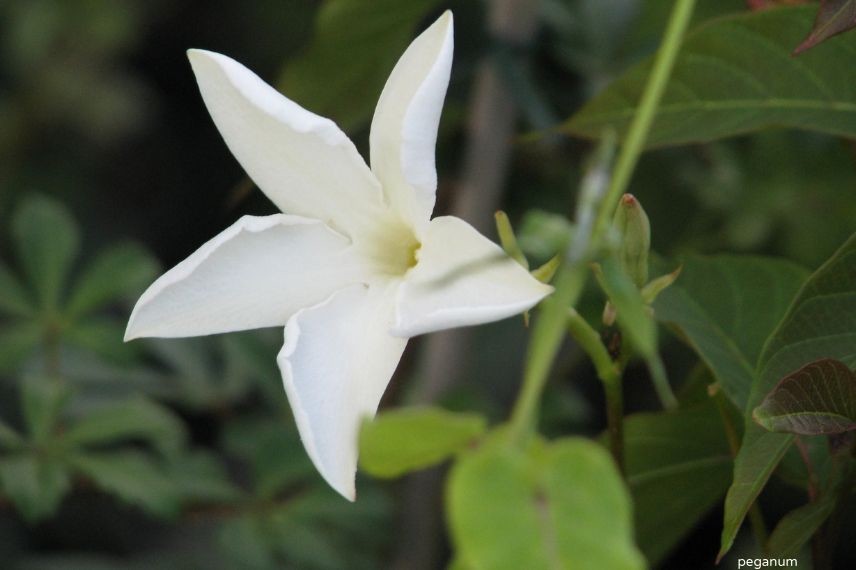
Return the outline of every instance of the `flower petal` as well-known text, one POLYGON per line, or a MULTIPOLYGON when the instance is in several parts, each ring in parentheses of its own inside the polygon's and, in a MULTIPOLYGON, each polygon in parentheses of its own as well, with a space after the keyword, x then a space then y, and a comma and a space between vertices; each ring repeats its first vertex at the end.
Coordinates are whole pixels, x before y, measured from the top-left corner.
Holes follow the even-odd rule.
POLYGON ((466 222, 457 217, 438 217, 431 221, 424 237, 416 266, 406 275, 398 295, 397 316, 393 334, 407 337, 443 329, 484 323, 502 319, 529 309, 554 289, 538 281, 521 266, 505 254, 501 248, 480 234, 466 222))
POLYGON ((283 212, 317 218, 350 235, 359 224, 370 224, 384 206, 382 193, 379 184, 350 140, 332 121, 309 112, 282 95, 241 64, 223 55, 202 50, 189 50, 188 54, 205 103, 216 125, 231 151, 255 183, 283 212))
POLYGON ((359 285, 342 290, 323 303, 295 314, 285 327, 285 344, 278 357, 286 391, 303 442, 309 456, 325 480, 338 492, 350 500, 354 500, 359 428, 363 418, 374 416, 383 393, 400 359, 407 342, 388 333, 393 321, 394 285, 370 287, 359 285))
POLYGON ((393 207, 419 231, 427 224, 434 206, 437 181, 435 165, 435 147, 440 117, 450 75, 453 51, 453 16, 448 10, 430 27, 412 42, 393 70, 380 97, 371 126, 370 145, 372 170, 382 183, 387 197, 393 207))
POLYGON ((364 270, 359 258, 350 250, 350 241, 317 220, 280 214, 264 217, 245 216, 203 245, 186 259, 155 281, 137 302, 128 324, 126 340, 141 337, 171 337, 194 336, 272 326, 281 326, 299 309, 318 303, 340 288, 361 281, 364 270))

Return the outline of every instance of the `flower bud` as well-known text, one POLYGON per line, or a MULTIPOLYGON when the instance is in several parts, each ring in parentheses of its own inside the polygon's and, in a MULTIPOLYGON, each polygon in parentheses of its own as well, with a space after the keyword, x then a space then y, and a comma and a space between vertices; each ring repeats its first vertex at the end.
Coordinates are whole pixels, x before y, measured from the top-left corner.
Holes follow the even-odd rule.
POLYGON ((643 287, 648 279, 648 255, 650 247, 650 226, 648 217, 638 200, 632 194, 624 194, 620 200, 613 219, 613 226, 621 239, 618 251, 618 257, 623 270, 639 288, 643 287))

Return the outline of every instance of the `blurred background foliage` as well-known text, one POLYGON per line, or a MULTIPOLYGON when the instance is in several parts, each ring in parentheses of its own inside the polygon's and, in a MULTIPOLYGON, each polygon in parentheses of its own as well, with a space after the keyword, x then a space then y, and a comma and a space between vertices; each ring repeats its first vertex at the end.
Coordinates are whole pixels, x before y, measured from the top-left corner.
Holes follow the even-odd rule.
MULTIPOLYGON (((520 115, 499 203, 521 230, 521 242, 531 257, 545 261, 574 199, 571 191, 589 143, 568 138, 522 136, 560 123, 625 69, 654 50, 672 3, 655 0, 542 0, 532 41, 516 44, 488 33, 488 0, 250 0, 243 2, 188 0, 1 0, 0 5, 0 567, 28 569, 196 568, 410 568, 398 545, 397 530, 415 526, 404 483, 359 482, 360 500, 347 504, 322 483, 299 443, 275 363, 280 329, 186 340, 121 342, 131 304, 151 280, 244 213, 270 214, 275 208, 246 181, 207 116, 183 52, 192 46, 223 52, 242 62, 309 109, 337 120, 365 152, 371 112, 389 71, 414 34, 446 7, 455 10, 456 56, 438 144, 439 214, 454 210, 479 62, 495 63, 520 115)), ((645 155, 632 186, 652 220, 654 249, 665 258, 692 252, 750 252, 782 256, 813 269, 850 235, 856 215, 856 166, 853 143, 818 134, 770 131, 714 143, 653 151, 645 155)), ((527 332, 518 318, 476 329, 455 380, 441 397, 449 409, 476 410, 502 420, 517 388, 527 332)), ((599 385, 587 360, 569 346, 544 404, 543 432, 596 435, 604 426, 599 385)), ((714 509, 685 531, 681 544, 659 553, 664 568, 712 568, 722 514, 714 509)), ((412 343, 383 403, 407 402, 434 363, 418 358, 425 342, 412 343)), ((694 369, 695 356, 664 334, 665 359, 678 382, 694 369)), ((627 401, 632 412, 655 405, 642 369, 630 368, 627 401)), ((696 14, 697 21, 747 8, 742 0, 702 0, 696 14)), ((437 561, 448 555, 441 527, 428 527, 437 561)), ((597 315, 600 299, 591 294, 580 312, 597 315)), ((796 503, 794 491, 773 489, 777 501, 796 503)), ((688 381, 683 397, 692 398, 694 384, 688 381)))

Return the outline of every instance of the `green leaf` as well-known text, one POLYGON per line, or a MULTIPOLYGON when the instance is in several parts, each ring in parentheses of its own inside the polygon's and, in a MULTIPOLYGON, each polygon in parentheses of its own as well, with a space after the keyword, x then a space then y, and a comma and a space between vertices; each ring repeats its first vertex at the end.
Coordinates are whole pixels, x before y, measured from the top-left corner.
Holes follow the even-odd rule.
POLYGON ((485 418, 476 414, 454 413, 437 408, 405 408, 382 413, 373 420, 363 422, 359 438, 361 469, 377 477, 397 477, 408 472, 422 469, 440 462, 465 448, 485 432, 487 425, 485 418))
POLYGON ((43 327, 38 323, 34 322, 15 322, 0 329, 0 372, 12 372, 38 347, 42 340, 44 335, 43 327))
POLYGON ((32 316, 35 310, 32 300, 17 277, 9 271, 9 270, 4 264, 0 263, 0 313, 16 316, 27 317, 32 316))
POLYGON ((0 420, 0 449, 7 450, 18 450, 24 446, 24 438, 14 429, 1 419, 0 420))
POLYGON ((536 259, 548 259, 560 252, 564 252, 570 241, 574 226, 565 216, 537 209, 533 209, 526 212, 520 225, 517 238, 521 249, 527 254, 536 259))
POLYGON ((120 322, 107 318, 100 317, 98 318, 89 318, 75 322, 63 331, 62 340, 71 345, 93 352, 106 361, 118 363, 127 363, 131 362, 139 349, 137 344, 124 342, 125 323, 120 322))
POLYGON ((382 89, 391 70, 411 40, 418 24, 440 4, 439 0, 375 0, 368 2, 361 0, 329 0, 322 5, 317 17, 314 37, 304 53, 287 65, 279 85, 289 97, 316 113, 331 118, 346 131, 361 127, 371 117, 382 89))
MULTIPOLYGON (((856 46, 856 37, 845 35, 832 39, 798 58, 792 58, 790 52, 811 25, 814 9, 808 6, 767 10, 715 19, 695 29, 686 38, 647 140, 648 148, 713 140, 772 127, 793 127, 847 136, 856 135, 856 69, 840 63, 849 61, 856 46)), ((563 124, 562 130, 575 135, 596 138, 610 128, 624 134, 633 116, 651 68, 650 58, 628 71, 563 124)))
POLYGON ((71 319, 75 319, 110 303, 120 300, 136 298, 156 276, 160 266, 152 255, 142 247, 133 243, 121 243, 102 251, 96 259, 86 268, 73 289, 65 309, 66 316, 71 319))
POLYGON ((41 307, 49 311, 56 309, 70 268, 78 252, 79 242, 79 231, 76 222, 62 204, 44 196, 36 195, 28 197, 15 213, 11 222, 11 232, 14 239, 20 264, 34 289, 41 307))
POLYGON ((784 378, 753 411, 753 419, 769 431, 808 435, 824 435, 841 433, 856 429, 856 375, 845 365, 835 359, 822 359, 806 365, 784 378))
POLYGON ((96 486, 128 503, 138 506, 154 515, 170 518, 178 514, 180 506, 180 498, 177 485, 161 467, 157 466, 146 454, 136 451, 127 451, 78 453, 69 456, 68 461, 75 469, 93 481, 96 486))
POLYGON ((794 51, 795 55, 803 52, 836 35, 856 27, 856 0, 821 0, 821 2, 811 33, 794 51))
POLYGON ((70 475, 64 466, 58 462, 47 457, 38 457, 27 455, 16 455, 0 459, 0 486, 4 495, 8 497, 26 520, 32 523, 51 515, 56 511, 70 487, 70 475))
POLYGON ((767 546, 767 550, 771 556, 782 558, 796 557, 802 548, 834 511, 836 504, 836 497, 824 494, 819 501, 807 504, 792 511, 783 517, 771 534, 767 546))
POLYGON ((746 429, 742 445, 735 462, 734 480, 726 498, 724 523, 720 556, 729 550, 747 512, 793 441, 793 435, 767 432, 751 420, 752 411, 782 378, 810 362, 825 358, 836 358, 849 367, 856 365, 856 234, 854 234, 831 258, 812 275, 799 291, 782 321, 767 341, 759 360, 755 379, 746 409, 746 429))
POLYGON ((186 436, 183 423, 175 414, 165 407, 143 398, 138 398, 125 402, 106 406, 90 411, 80 420, 68 427, 62 438, 66 444, 79 447, 108 445, 134 440, 145 441, 165 455, 175 457, 186 442, 186 436))
POLYGON ((624 333, 628 336, 635 350, 645 357, 649 357, 655 354, 657 348, 656 325, 636 285, 624 271, 617 260, 611 258, 604 261, 602 268, 602 278, 598 275, 600 283, 615 308, 619 325, 624 333))
POLYGON ((698 404, 675 412, 634 414, 625 419, 625 456, 628 482, 633 499, 637 542, 651 565, 658 565, 665 557, 709 510, 721 500, 730 485, 733 462, 721 419, 713 402, 709 399, 698 404))
POLYGON ((268 570, 278 567, 265 528, 264 522, 252 516, 243 516, 238 518, 224 522, 218 533, 220 546, 229 560, 233 563, 234 567, 243 567, 249 570, 268 570))
POLYGON ((751 256, 719 255, 710 257, 692 256, 685 260, 680 278, 670 287, 661 293, 654 304, 655 316, 659 321, 671 325, 709 367, 725 393, 741 410, 745 409, 754 377, 754 370, 764 342, 784 315, 791 301, 809 272, 787 261, 751 256))
POLYGON ((30 374, 24 378, 21 387, 21 405, 25 422, 30 436, 33 441, 40 443, 48 441, 54 434, 55 429, 70 395, 69 389, 59 379, 35 374, 30 374))
POLYGON ((643 558, 633 545, 630 499, 608 453, 599 445, 581 439, 567 439, 525 452, 496 439, 460 459, 453 468, 448 482, 447 505, 450 528, 457 555, 475 570, 537 570, 559 568, 607 568, 611 570, 640 569, 645 566, 643 558))
POLYGON ((244 493, 230 481, 224 467, 213 454, 200 451, 192 453, 187 453, 177 456, 170 461, 167 469, 169 478, 175 482, 182 497, 183 502, 224 503, 231 503, 243 497, 244 493))

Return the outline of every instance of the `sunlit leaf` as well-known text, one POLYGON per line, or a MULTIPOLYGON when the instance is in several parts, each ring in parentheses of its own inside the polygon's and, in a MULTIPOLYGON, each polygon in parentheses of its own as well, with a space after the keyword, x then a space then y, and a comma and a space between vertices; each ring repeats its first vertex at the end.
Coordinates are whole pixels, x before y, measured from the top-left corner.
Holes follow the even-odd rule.
POLYGON ((734 480, 726 498, 720 556, 729 550, 747 512, 793 441, 793 435, 767 432, 752 421, 751 414, 754 409, 782 378, 808 363, 824 358, 836 358, 849 367, 856 366, 856 233, 830 259, 813 274, 800 290, 783 319, 764 346, 746 409, 746 431, 735 464, 734 480))
POLYGON ((499 441, 493 441, 459 460, 453 469, 448 483, 447 506, 453 542, 459 557, 464 560, 475 570, 546 570, 554 568, 608 568, 612 570, 641 569, 646 564, 633 544, 630 499, 609 455, 602 447, 585 440, 567 439, 525 452, 499 441))
POLYGON ((674 327, 681 336, 705 362, 726 394, 741 410, 745 409, 753 380, 755 366, 765 341, 784 315, 798 289, 808 275, 807 271, 787 261, 753 256, 718 255, 709 257, 693 256, 686 259, 679 279, 670 287, 661 293, 654 304, 655 318, 674 327))
POLYGON ((808 364, 788 375, 767 395, 753 413, 753 418, 766 430, 804 435, 822 435, 835 434, 856 429, 856 375, 845 365, 835 359, 823 359, 808 364))
POLYGON ((105 250, 88 265, 74 287, 64 311, 68 318, 76 318, 117 300, 134 298, 141 293, 157 274, 158 264, 151 254, 139 245, 131 243, 121 243, 105 250))
POLYGON ((15 243, 20 265, 25 272, 42 308, 49 310, 56 310, 70 267, 78 252, 79 242, 79 231, 76 222, 62 204, 52 199, 38 195, 31 195, 23 202, 15 213, 11 223, 11 230, 15 243))
MULTIPOLYGON (((844 35, 829 40, 796 59, 789 54, 812 23, 813 7, 784 7, 716 19, 701 25, 686 37, 647 141, 649 148, 712 140, 772 127, 794 127, 848 136, 856 135, 856 69, 839 63, 851 60, 856 44, 856 36, 844 35)), ((632 68, 588 103, 562 126, 564 131, 578 136, 599 137, 609 127, 624 134, 633 116, 651 67, 650 59, 632 68)))
POLYGON ((485 431, 487 422, 482 416, 475 414, 453 413, 437 408, 405 408, 381 413, 373 420, 364 422, 360 434, 360 468, 377 477, 396 477, 408 472, 424 468, 443 461, 470 444, 485 431))
POLYGON ((345 130, 352 130, 366 123, 371 116, 385 82, 395 63, 417 31, 417 25, 440 4, 439 0, 375 0, 368 2, 361 0, 327 0, 318 13, 313 39, 303 54, 290 62, 283 73, 280 86, 289 97, 316 113, 333 119, 345 130))
POLYGON ((811 32, 799 46, 794 50, 794 54, 799 54, 838 34, 848 31, 856 26, 856 0, 822 0, 811 32))

